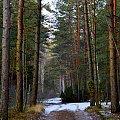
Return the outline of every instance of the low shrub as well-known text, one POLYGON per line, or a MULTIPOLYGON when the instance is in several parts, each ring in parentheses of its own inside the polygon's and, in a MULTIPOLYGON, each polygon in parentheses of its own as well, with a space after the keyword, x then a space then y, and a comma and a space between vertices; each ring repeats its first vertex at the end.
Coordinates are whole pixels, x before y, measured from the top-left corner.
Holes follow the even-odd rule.
POLYGON ((75 94, 74 96, 73 91, 71 87, 66 87, 64 92, 62 91, 60 96, 62 99, 63 104, 64 103, 68 103, 75 102, 75 94))

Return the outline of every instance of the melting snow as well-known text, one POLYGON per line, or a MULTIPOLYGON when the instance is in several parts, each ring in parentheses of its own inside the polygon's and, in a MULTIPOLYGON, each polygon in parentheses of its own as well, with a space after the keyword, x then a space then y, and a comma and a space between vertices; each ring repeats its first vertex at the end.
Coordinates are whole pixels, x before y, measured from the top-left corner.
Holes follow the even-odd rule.
POLYGON ((51 98, 53 99, 48 99, 43 101, 43 103, 48 104, 57 104, 62 102, 61 99, 62 98, 51 98))
POLYGON ((111 104, 111 102, 108 102, 106 105, 106 102, 102 102, 101 104, 103 108, 110 108, 111 104))
POLYGON ((45 114, 48 114, 53 111, 67 110, 74 111, 84 110, 91 104, 88 102, 84 103, 72 103, 57 105, 51 105, 46 107, 45 110, 45 114))
MULTIPOLYGON (((55 111, 66 110, 73 111, 76 112, 74 111, 84 110, 88 107, 90 106, 90 102, 75 103, 71 103, 63 104, 62 105, 61 98, 51 98, 53 99, 48 99, 43 101, 44 104, 46 104, 45 110, 45 114, 49 114, 50 112, 55 111)), ((106 107, 110 107, 110 103, 109 102, 107 106, 105 102, 104 103, 103 101, 102 106, 106 107)))
POLYGON ((48 114, 53 111, 67 110, 71 111, 75 111, 84 110, 89 106, 90 106, 90 102, 78 103, 74 103, 60 104, 58 103, 61 103, 61 98, 52 98, 54 99, 49 99, 44 101, 43 103, 48 104, 55 104, 57 105, 52 105, 46 106, 45 110, 45 114, 48 114))

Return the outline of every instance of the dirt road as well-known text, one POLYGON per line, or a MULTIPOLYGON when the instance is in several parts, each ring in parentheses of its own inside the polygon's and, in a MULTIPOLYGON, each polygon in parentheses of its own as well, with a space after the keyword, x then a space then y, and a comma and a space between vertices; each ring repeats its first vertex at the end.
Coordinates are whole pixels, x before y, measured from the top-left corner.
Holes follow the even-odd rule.
POLYGON ((93 114, 82 111, 73 112, 65 110, 62 111, 56 111, 52 112, 46 116, 44 116, 44 115, 37 119, 38 120, 102 120, 99 118, 101 117, 97 115, 92 113, 93 114))

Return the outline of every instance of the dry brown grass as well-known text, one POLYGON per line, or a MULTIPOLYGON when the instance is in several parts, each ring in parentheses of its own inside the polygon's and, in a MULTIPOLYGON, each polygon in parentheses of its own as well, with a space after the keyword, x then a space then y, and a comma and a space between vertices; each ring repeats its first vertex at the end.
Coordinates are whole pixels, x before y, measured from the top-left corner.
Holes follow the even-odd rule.
POLYGON ((89 107, 85 110, 89 113, 98 112, 100 109, 98 107, 94 106, 91 106, 89 107))
POLYGON ((38 105, 33 106, 28 109, 28 111, 36 112, 37 114, 37 112, 40 113, 44 111, 44 105, 40 104, 36 104, 38 105))
POLYGON ((26 109, 24 112, 17 112, 16 109, 13 109, 9 110, 9 120, 34 120, 40 116, 40 115, 44 110, 44 105, 40 104, 38 104, 36 105, 26 109))
POLYGON ((33 112, 24 112, 20 113, 16 112, 13 112, 9 114, 9 120, 34 120, 39 117, 40 114, 33 112))

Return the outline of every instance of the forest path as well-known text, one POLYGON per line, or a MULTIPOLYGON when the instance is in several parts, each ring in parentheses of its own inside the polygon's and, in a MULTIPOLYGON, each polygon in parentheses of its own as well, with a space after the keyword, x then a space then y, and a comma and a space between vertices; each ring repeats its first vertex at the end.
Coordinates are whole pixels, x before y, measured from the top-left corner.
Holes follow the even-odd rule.
POLYGON ((85 108, 87 108, 90 104, 89 102, 77 103, 70 103, 62 104, 61 98, 55 98, 51 99, 48 99, 43 102, 44 103, 46 107, 45 106, 45 111, 43 115, 42 115, 36 120, 101 120, 99 115, 94 114, 96 113, 91 113, 85 112, 85 108))
POLYGON ((93 113, 88 113, 84 111, 80 111, 82 110, 75 112, 66 110, 63 110, 59 111, 55 111, 51 112, 46 116, 39 116, 41 117, 36 120, 101 120, 100 116, 97 115, 93 113))

